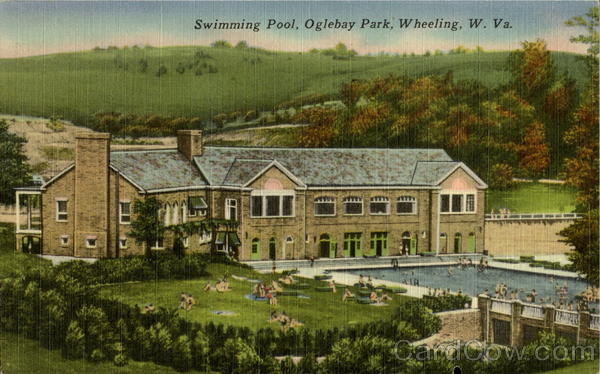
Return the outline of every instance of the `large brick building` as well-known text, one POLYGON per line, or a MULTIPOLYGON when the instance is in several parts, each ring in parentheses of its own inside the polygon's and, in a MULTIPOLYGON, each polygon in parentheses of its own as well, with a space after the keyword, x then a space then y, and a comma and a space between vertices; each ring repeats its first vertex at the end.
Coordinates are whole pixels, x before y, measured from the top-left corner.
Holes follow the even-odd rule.
MULTIPOLYGON (((172 150, 110 151, 110 134, 82 133, 76 137, 75 163, 40 187, 17 189, 17 245, 20 250, 79 257, 116 257, 144 253, 144 247, 128 236, 133 216, 133 202, 146 196, 155 196, 163 204, 159 215, 166 226, 212 218, 234 220, 239 224, 236 232, 199 232, 183 239, 184 246, 191 251, 208 251, 212 245, 218 250, 232 251, 242 260, 289 259, 316 257, 345 257, 398 255, 425 252, 454 253, 483 251, 484 203, 486 184, 464 164, 453 160, 441 149, 324 149, 215 147, 203 146, 201 131, 179 131, 177 138, 178 148, 172 150)), ((154 246, 156 250, 172 247, 174 234, 168 231, 154 246)))

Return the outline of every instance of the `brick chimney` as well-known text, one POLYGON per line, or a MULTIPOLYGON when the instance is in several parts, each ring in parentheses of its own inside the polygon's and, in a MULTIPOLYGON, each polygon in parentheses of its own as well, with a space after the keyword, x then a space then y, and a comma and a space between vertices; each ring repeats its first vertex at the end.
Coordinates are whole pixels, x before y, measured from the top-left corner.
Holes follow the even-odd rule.
POLYGON ((202 130, 177 130, 177 145, 178 151, 182 153, 187 159, 191 161, 194 156, 201 156, 203 152, 202 143, 202 130))
POLYGON ((74 194, 75 198, 74 213, 74 248, 75 256, 82 257, 106 257, 109 245, 108 241, 109 223, 109 179, 110 141, 111 135, 107 133, 80 132, 76 134, 75 157, 75 173, 74 194))

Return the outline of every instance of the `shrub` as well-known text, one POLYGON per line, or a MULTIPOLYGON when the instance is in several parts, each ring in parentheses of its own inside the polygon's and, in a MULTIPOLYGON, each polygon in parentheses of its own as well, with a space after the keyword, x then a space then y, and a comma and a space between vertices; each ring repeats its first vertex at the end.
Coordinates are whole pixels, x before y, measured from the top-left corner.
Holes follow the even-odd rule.
POLYGON ((506 190, 511 188, 514 186, 513 175, 513 171, 512 166, 503 163, 499 163, 492 166, 491 170, 490 181, 490 187, 497 190, 506 190))
POLYGON ((452 310, 464 309, 465 304, 471 305, 471 297, 464 295, 457 295, 449 294, 451 295, 437 296, 429 296, 427 295, 423 296, 423 304, 434 312, 434 313, 452 310))
POLYGON ((168 329, 159 322, 151 326, 148 333, 151 356, 155 363, 168 364, 170 360, 170 354, 173 342, 171 334, 168 329))
POLYGON ((346 338, 339 341, 332 348, 331 354, 326 357, 322 364, 325 373, 359 373, 380 374, 389 373, 388 368, 393 368, 397 366, 397 361, 394 354, 394 341, 377 337, 367 336, 353 340, 346 338))
POLYGON ((396 309, 393 314, 393 319, 408 321, 418 333, 420 338, 427 337, 437 332, 441 327, 441 321, 439 317, 431 313, 431 310, 425 306, 422 300, 414 299, 408 299, 397 308, 396 309))
POLYGON ((104 361, 106 357, 105 356, 101 349, 95 349, 91 352, 90 357, 90 361, 98 363, 99 362, 104 361))
POLYGON ((208 338, 206 336, 203 332, 199 330, 196 334, 195 338, 192 342, 192 364, 195 369, 202 371, 208 369, 209 363, 209 356, 210 350, 208 338))
POLYGON ((127 356, 123 353, 120 353, 114 356, 113 362, 115 366, 122 367, 127 365, 129 360, 127 356))
POLYGON ((174 368, 181 371, 185 371, 189 370, 192 366, 192 349, 191 344, 189 338, 185 335, 183 335, 178 337, 172 345, 171 352, 171 363, 174 368))
POLYGON ((216 356, 219 357, 217 369, 223 374, 258 374, 261 364, 261 360, 252 347, 248 345, 240 338, 234 338, 226 340, 222 348, 221 348, 216 352, 216 356))
POLYGON ((72 359, 79 359, 84 358, 84 334, 77 321, 71 321, 69 325, 67 330, 64 348, 63 352, 64 352, 65 357, 72 359))

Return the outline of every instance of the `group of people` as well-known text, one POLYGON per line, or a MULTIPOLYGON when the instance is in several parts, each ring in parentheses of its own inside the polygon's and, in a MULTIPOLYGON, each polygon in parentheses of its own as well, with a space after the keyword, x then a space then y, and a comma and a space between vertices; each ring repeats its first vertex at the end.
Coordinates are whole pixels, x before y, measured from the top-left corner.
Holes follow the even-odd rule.
POLYGON ((266 298, 270 305, 277 305, 278 301, 277 300, 276 293, 282 291, 283 289, 276 281, 272 281, 270 286, 262 282, 257 283, 253 288, 252 294, 257 298, 263 299, 266 298))
POLYGON ((369 275, 367 280, 365 282, 365 277, 361 274, 359 274, 358 285, 359 283, 360 287, 374 288, 373 281, 370 275, 369 275))
POLYGON ((281 312, 274 311, 271 312, 269 322, 272 323, 276 322, 280 324, 280 328, 282 331, 286 331, 290 328, 294 328, 299 327, 304 325, 297 320, 288 316, 285 311, 281 312))
POLYGON ((184 310, 186 311, 190 311, 195 303, 196 303, 194 298, 193 298, 191 294, 188 294, 184 292, 183 291, 180 295, 180 301, 179 308, 184 310))

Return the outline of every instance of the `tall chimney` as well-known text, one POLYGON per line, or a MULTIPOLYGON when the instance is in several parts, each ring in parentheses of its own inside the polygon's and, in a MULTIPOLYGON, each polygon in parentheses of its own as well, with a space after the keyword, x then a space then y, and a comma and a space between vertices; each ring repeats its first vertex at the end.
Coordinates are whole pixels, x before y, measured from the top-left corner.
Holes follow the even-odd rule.
POLYGON ((201 156, 203 152, 202 145, 202 130, 177 130, 177 145, 178 151, 182 153, 187 159, 191 161, 194 156, 201 156))
POLYGON ((75 257, 106 257, 108 253, 109 241, 109 175, 110 149, 110 133, 80 132, 76 134, 75 159, 75 183, 74 222, 75 226, 74 243, 75 257))

